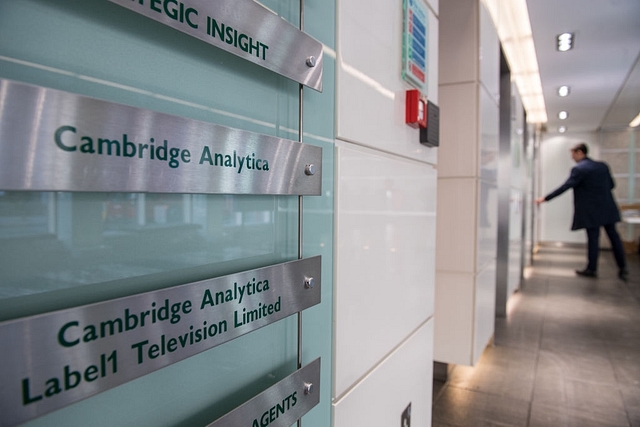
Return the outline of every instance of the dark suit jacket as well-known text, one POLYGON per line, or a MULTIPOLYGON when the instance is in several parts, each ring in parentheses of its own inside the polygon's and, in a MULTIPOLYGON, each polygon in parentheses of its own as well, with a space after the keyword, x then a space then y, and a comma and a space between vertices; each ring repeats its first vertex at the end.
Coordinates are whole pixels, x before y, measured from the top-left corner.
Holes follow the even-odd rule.
POLYGON ((605 163, 586 158, 579 162, 573 167, 569 178, 564 184, 544 197, 547 201, 561 194, 570 188, 573 188, 574 198, 574 214, 572 230, 594 227, 620 222, 620 213, 611 191, 615 185, 608 167, 605 163))

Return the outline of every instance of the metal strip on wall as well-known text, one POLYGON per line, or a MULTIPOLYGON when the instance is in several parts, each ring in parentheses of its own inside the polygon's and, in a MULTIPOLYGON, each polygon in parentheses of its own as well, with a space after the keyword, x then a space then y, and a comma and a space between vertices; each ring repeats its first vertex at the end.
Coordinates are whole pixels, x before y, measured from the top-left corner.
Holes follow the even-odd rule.
MULTIPOLYGON (((302 249, 303 247, 303 198, 301 194, 298 198, 298 259, 302 259, 303 255, 302 249)), ((299 370, 302 365, 302 358, 303 346, 302 342, 303 336, 303 321, 302 312, 300 311, 297 315, 297 366, 299 370)), ((304 128, 303 124, 304 102, 304 87, 301 83, 299 86, 299 130, 298 141, 303 144, 303 132, 304 128)), ((299 19, 300 23, 300 31, 304 31, 304 0, 299 0, 300 13, 299 19)), ((302 427, 302 422, 300 417, 297 421, 297 427, 302 427)), ((313 283, 312 281, 305 284, 308 286, 313 287, 313 283)), ((313 173, 314 171, 308 171, 313 173)))
POLYGON ((289 427, 319 403, 321 358, 318 358, 245 403, 206 427, 251 426, 289 427))
POLYGON ((322 148, 284 139, 104 101, 56 90, 0 79, 0 190, 37 191, 134 192, 167 193, 310 195, 320 195, 322 178, 322 148))

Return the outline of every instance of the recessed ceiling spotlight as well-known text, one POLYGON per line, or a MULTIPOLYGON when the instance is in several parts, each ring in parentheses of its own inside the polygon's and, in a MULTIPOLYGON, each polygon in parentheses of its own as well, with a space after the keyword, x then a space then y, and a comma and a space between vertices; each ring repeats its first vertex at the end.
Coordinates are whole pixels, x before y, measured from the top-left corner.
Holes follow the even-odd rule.
POLYGON ((564 52, 569 50, 573 48, 573 41, 574 35, 575 34, 571 33, 566 32, 568 33, 564 33, 557 36, 557 50, 564 52))
POLYGON ((558 113, 558 117, 560 120, 564 120, 568 118, 568 112, 566 111, 561 111, 558 113))
POLYGON ((640 112, 629 124, 630 127, 636 127, 640 125, 640 112))
POLYGON ((560 126, 558 129, 559 133, 565 133, 567 129, 566 126, 560 126))
POLYGON ((570 87, 565 85, 558 87, 558 95, 561 97, 565 97, 569 95, 570 91, 570 87))

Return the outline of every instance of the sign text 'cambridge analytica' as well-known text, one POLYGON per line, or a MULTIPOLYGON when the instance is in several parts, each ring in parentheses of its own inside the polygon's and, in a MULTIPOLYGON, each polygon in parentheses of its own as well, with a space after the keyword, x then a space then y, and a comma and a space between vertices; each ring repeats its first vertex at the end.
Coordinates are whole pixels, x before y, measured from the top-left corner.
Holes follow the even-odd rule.
POLYGON ((293 141, 81 96, 61 91, 0 79, 0 190, 43 191, 126 192, 219 194, 318 195, 321 191, 322 148, 293 141))
POLYGON ((321 287, 321 258, 317 256, 226 276, 136 295, 0 323, 0 427, 12 426, 63 407, 192 356, 320 303, 321 287))

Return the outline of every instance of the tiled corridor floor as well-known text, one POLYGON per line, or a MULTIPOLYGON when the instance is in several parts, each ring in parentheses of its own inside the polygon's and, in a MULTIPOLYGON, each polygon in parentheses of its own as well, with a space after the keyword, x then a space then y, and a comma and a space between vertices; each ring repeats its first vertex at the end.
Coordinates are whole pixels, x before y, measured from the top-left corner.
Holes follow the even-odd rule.
POLYGON ((447 382, 434 381, 433 427, 456 426, 606 427, 623 426, 640 427, 640 258, 636 254, 628 256, 630 278, 628 283, 620 282, 611 252, 603 251, 600 257, 598 279, 577 277, 574 270, 583 268, 586 262, 585 249, 542 248, 537 254, 520 291, 510 298, 507 318, 497 319, 494 343, 486 348, 476 367, 457 366, 451 371, 447 382))

